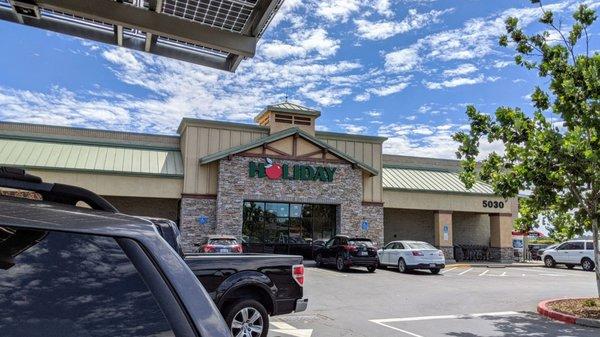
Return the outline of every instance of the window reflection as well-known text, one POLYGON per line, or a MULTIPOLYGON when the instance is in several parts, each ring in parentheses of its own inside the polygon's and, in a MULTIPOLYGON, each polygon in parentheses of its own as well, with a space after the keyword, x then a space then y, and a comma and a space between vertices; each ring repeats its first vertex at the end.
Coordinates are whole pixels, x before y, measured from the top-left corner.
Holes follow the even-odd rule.
POLYGON ((303 255, 308 258, 312 258, 312 243, 316 240, 326 240, 335 235, 336 221, 336 205, 329 205, 282 203, 248 201, 244 203, 242 234, 246 252, 265 252, 303 255))
MULTIPOLYGON (((45 336, 75 337, 90 336, 174 336, 165 318, 148 289, 134 267, 113 238, 56 232, 49 232, 41 241, 17 255, 13 260, 14 265, 6 270, 0 269, 0 329, 2 336, 25 336, 30 337, 45 336)), ((9 240, 0 242, 0 252, 6 252, 9 240)))

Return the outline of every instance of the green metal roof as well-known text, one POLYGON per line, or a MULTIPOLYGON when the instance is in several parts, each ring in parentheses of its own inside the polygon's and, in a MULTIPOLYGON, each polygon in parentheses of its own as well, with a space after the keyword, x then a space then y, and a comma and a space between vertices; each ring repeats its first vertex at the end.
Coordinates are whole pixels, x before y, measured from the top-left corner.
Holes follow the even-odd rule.
POLYGON ((59 170, 82 171, 98 173, 104 173, 179 177, 183 177, 183 169, 181 153, 177 150, 151 149, 117 146, 108 146, 88 144, 78 144, 37 140, 31 140, 0 138, 0 165, 18 166, 26 168, 59 170))
POLYGON ((493 195, 494 191, 490 185, 478 181, 471 189, 466 189, 457 172, 395 167, 384 167, 382 174, 382 184, 384 189, 410 190, 440 192, 480 194, 488 194, 493 195))
POLYGON ((377 175, 379 172, 372 167, 355 159, 324 142, 312 136, 298 128, 292 127, 265 137, 257 139, 249 143, 238 146, 218 152, 200 158, 200 165, 205 164, 228 157, 229 156, 249 150, 296 134, 312 143, 345 160, 368 172, 373 175, 377 175))

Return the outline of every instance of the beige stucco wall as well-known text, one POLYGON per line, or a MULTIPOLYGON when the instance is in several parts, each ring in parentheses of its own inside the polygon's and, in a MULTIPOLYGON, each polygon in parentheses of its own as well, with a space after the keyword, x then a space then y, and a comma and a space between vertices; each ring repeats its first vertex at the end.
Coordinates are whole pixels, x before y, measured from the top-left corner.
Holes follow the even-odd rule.
POLYGON ((39 176, 46 182, 54 182, 73 185, 88 189, 98 194, 108 196, 146 197, 151 198, 180 198, 183 184, 183 178, 164 178, 148 176, 118 175, 91 173, 86 173, 74 171, 27 170, 27 172, 34 175, 39 176))
POLYGON ((440 210, 466 212, 491 213, 511 213, 517 210, 512 204, 517 200, 513 198, 506 200, 500 197, 485 195, 427 192, 411 191, 389 190, 385 189, 383 193, 384 208, 391 208, 417 209, 426 210, 440 210), (483 207, 483 200, 503 202, 504 208, 487 208, 483 207))
POLYGON ((453 225, 453 244, 482 245, 488 246, 490 242, 490 219, 488 214, 473 213, 457 212, 453 212, 452 217, 453 225))
POLYGON ((434 243, 434 211, 429 211, 394 209, 384 208, 384 241, 387 243, 396 240, 415 240, 428 242, 432 244, 434 243))

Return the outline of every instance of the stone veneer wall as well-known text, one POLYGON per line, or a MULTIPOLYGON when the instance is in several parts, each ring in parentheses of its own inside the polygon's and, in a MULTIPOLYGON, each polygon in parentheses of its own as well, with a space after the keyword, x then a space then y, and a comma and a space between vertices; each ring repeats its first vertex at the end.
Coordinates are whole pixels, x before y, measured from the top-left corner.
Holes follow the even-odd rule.
MULTIPOLYGON (((336 164, 328 163, 324 166, 336 168, 333 182, 284 180, 273 180, 248 176, 248 162, 253 161, 260 161, 262 158, 235 156, 231 160, 223 159, 219 166, 219 175, 216 214, 217 232, 238 236, 242 236, 243 208, 244 200, 328 204, 338 205, 338 221, 336 229, 338 234, 367 236, 380 245, 383 243, 383 204, 362 204, 362 170, 352 168, 351 164, 336 164), (361 228, 363 220, 369 220, 369 230, 365 232, 361 228)), ((280 160, 276 163, 293 166, 294 164, 317 165, 321 164, 309 161, 300 161, 280 160)))
POLYGON ((217 203, 216 198, 204 197, 191 197, 183 196, 181 200, 180 220, 181 240, 183 250, 187 253, 197 251, 198 248, 194 244, 199 242, 205 236, 218 233, 216 229, 216 207, 217 203), (206 224, 200 224, 198 220, 201 215, 206 216, 208 220, 206 224))

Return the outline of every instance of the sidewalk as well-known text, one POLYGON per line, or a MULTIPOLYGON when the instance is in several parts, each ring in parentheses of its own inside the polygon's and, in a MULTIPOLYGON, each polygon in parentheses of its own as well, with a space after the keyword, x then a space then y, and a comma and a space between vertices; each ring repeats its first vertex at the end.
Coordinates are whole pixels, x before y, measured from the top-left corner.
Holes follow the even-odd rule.
POLYGON ((506 263, 493 262, 481 261, 475 262, 462 262, 454 263, 446 265, 446 268, 470 268, 474 267, 487 268, 517 268, 530 267, 544 267, 543 262, 539 261, 522 262, 506 263))

